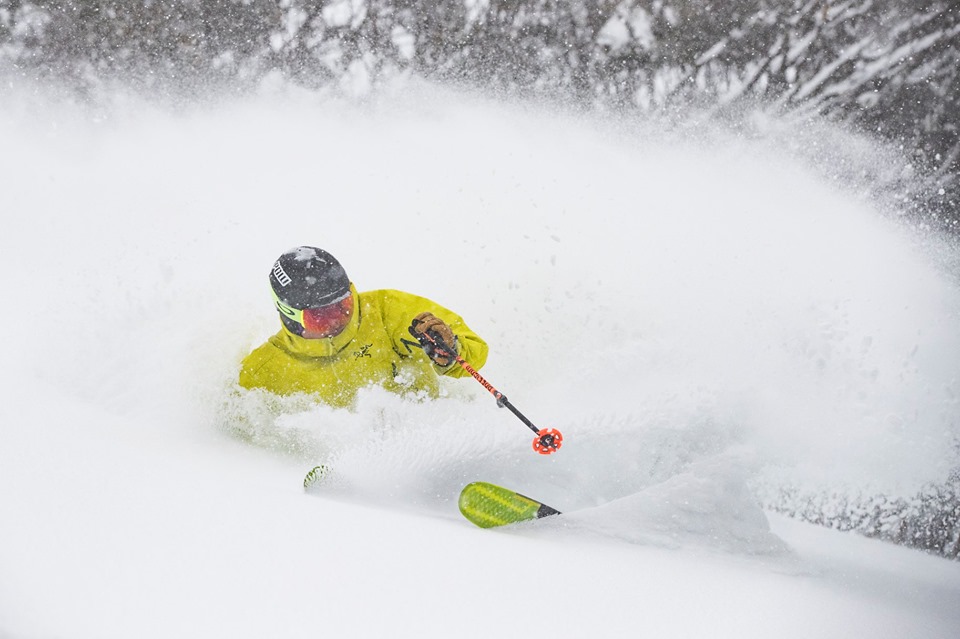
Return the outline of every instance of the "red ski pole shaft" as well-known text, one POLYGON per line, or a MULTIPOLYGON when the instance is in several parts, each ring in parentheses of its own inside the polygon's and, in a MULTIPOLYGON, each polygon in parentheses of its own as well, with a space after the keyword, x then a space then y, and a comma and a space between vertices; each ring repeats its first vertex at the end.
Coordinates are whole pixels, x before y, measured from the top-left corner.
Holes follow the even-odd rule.
POLYGON ((478 371, 461 357, 455 354, 455 361, 470 374, 496 398, 498 406, 507 408, 535 433, 539 433, 540 429, 527 418, 510 402, 506 396, 495 388, 484 378, 480 375, 478 371))
POLYGON ((559 432, 553 429, 546 432, 541 430, 534 424, 513 405, 504 394, 499 391, 491 384, 468 362, 451 348, 447 346, 440 337, 433 330, 426 333, 415 333, 419 340, 422 335, 421 342, 428 341, 436 351, 450 357, 473 377, 496 398, 498 407, 507 407, 518 419, 539 436, 541 447, 555 450, 559 448, 562 437, 559 432))

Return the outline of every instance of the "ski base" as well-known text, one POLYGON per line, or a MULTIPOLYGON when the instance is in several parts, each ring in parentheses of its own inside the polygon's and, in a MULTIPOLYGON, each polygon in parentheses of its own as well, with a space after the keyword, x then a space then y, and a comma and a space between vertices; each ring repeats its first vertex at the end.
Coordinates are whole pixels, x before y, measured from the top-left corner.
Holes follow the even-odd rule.
POLYGON ((537 519, 561 513, 560 511, 540 502, 505 488, 484 482, 473 482, 465 487, 461 492, 458 503, 460 511, 464 517, 479 527, 488 528, 537 519))

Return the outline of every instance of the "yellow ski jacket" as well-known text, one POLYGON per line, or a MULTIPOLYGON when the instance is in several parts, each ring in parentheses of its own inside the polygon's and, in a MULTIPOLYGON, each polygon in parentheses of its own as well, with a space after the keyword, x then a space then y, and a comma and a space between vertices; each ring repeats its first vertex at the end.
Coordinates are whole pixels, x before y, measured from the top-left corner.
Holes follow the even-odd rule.
POLYGON ((351 285, 356 310, 346 329, 334 337, 321 339, 304 339, 281 326, 281 331, 253 351, 243 360, 239 377, 240 386, 248 389, 261 388, 277 394, 313 393, 328 404, 339 407, 350 406, 360 388, 371 385, 378 385, 399 394, 413 393, 436 398, 438 391, 438 375, 462 377, 470 374, 454 363, 444 369, 436 365, 423 352, 420 344, 408 331, 412 318, 427 310, 447 323, 457 337, 460 355, 477 370, 486 362, 488 345, 467 326, 461 317, 428 299, 396 290, 379 290, 360 293, 351 285))

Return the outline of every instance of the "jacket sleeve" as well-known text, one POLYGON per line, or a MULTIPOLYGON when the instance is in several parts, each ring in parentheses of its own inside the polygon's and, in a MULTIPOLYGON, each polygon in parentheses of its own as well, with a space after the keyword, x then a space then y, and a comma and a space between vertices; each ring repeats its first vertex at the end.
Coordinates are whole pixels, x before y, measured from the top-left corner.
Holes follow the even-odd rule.
POLYGON ((269 363, 274 354, 274 350, 268 341, 257 348, 245 357, 241 364, 239 375, 239 385, 246 389, 262 388, 275 393, 282 394, 283 390, 276 382, 273 376, 269 374, 269 363))
MULTIPOLYGON (((410 351, 406 346, 417 342, 408 330, 414 317, 423 312, 430 312, 447 323, 457 338, 459 354, 476 369, 480 369, 486 362, 488 351, 487 343, 468 327, 463 318, 442 306, 426 298, 395 290, 385 290, 383 304, 384 322, 398 352, 402 353, 410 351)), ((461 367, 455 363, 444 368, 434 365, 438 373, 454 377, 462 377, 470 375, 461 367)), ((426 357, 419 353, 419 344, 416 344, 417 351, 415 355, 426 357)))

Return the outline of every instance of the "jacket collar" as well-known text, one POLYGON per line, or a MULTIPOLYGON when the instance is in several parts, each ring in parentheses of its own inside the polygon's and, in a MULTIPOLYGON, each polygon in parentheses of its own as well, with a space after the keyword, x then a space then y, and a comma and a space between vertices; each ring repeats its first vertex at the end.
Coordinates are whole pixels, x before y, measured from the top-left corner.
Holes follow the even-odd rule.
POLYGON ((293 355, 305 357, 331 357, 337 354, 350 344, 358 333, 362 310, 359 303, 359 296, 352 282, 350 288, 353 298, 355 311, 346 328, 336 336, 318 339, 307 339, 290 332, 281 322, 281 331, 278 336, 282 348, 293 355))

